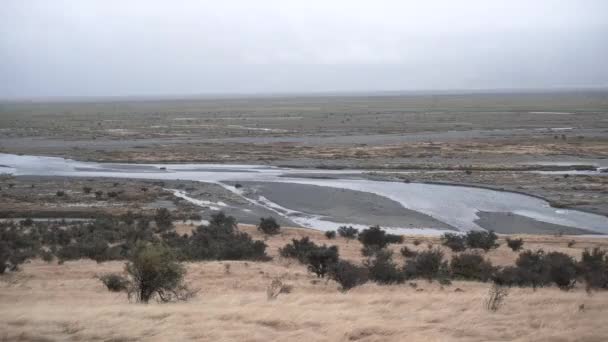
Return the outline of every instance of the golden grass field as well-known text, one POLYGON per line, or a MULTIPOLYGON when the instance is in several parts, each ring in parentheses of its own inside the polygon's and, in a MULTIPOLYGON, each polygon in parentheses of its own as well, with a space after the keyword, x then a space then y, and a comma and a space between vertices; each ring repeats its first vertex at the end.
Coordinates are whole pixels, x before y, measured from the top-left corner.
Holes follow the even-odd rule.
MULTIPOLYGON (((417 281, 417 289, 406 283, 402 285, 380 286, 370 283, 345 293, 338 291, 336 282, 319 280, 298 263, 277 257, 277 250, 291 239, 306 235, 317 241, 339 245, 342 258, 360 262, 360 244, 356 241, 348 242, 340 238, 329 241, 319 232, 306 229, 283 229, 281 235, 267 239, 269 254, 275 257, 271 262, 200 262, 187 264, 187 280, 193 288, 201 288, 198 296, 188 302, 164 304, 151 303, 147 305, 128 302, 125 294, 108 292, 95 275, 122 270, 124 262, 110 262, 99 264, 89 260, 49 264, 36 260, 24 266, 22 271, 0 277, 0 341, 307 341, 608 341, 608 292, 598 292, 588 295, 581 286, 567 293, 556 288, 530 289, 511 288, 503 306, 496 312, 489 312, 483 305, 491 284, 471 282, 457 282, 443 288, 436 283, 417 281), (274 300, 268 300, 266 289, 275 277, 294 287, 290 293, 281 294, 274 300)), ((578 257, 583 248, 595 246, 608 247, 608 239, 600 239, 542 236, 524 236, 525 248, 562 251, 578 257), (570 249, 566 243, 574 238, 576 244, 570 249)), ((517 255, 505 246, 486 254, 496 264, 511 264, 517 255)), ((429 242, 438 245, 438 237, 406 237, 406 244, 411 248, 424 250, 429 242), (424 241, 416 248, 411 242, 416 238, 424 241)), ((252 227, 241 227, 257 238, 264 238, 252 227)), ((178 231, 187 231, 191 227, 178 225, 178 231)), ((401 256, 396 254, 396 261, 403 263, 401 256)), ((402 246, 392 246, 396 251, 402 246)))

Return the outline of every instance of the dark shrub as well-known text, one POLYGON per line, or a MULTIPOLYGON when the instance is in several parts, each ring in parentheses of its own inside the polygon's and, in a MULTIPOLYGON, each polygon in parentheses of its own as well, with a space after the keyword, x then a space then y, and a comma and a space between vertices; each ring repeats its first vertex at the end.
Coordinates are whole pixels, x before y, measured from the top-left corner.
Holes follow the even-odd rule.
POLYGON ((567 245, 570 249, 571 248, 576 244, 576 241, 574 240, 570 240, 567 245))
POLYGON ((63 197, 65 196, 65 192, 63 191, 57 191, 56 194, 57 197, 63 197))
POLYGON ((446 233, 441 236, 441 243, 455 252, 460 252, 466 250, 466 239, 464 235, 453 233, 446 233))
POLYGON ((525 282, 522 277, 522 273, 519 267, 512 266, 509 266, 498 269, 492 275, 492 281, 498 285, 505 286, 524 286, 525 282))
POLYGON ((574 259, 568 255, 558 252, 551 252, 546 255, 545 262, 547 264, 549 281, 554 282, 561 290, 568 290, 574 287, 577 275, 577 265, 574 259))
POLYGON ((107 192, 107 196, 110 198, 114 198, 118 197, 118 192, 110 191, 111 192, 107 192))
POLYGON ((476 280, 484 282, 488 281, 492 275, 494 268, 490 261, 486 260, 480 255, 476 253, 464 253, 459 255, 454 255, 450 263, 450 268, 453 279, 476 280))
POLYGON ((292 239, 292 243, 286 245, 279 250, 281 256, 289 258, 294 258, 303 264, 308 265, 308 269, 319 277, 324 277, 328 271, 330 266, 338 261, 339 257, 339 254, 337 246, 318 246, 306 237, 304 237, 299 240, 292 239))
POLYGON ((83 258, 88 258, 100 262, 107 261, 108 259, 106 253, 108 249, 108 241, 98 234, 92 235, 86 236, 86 238, 67 245, 57 251, 57 256, 61 261, 70 260, 75 260, 83 258))
POLYGON ((424 278, 429 280, 436 279, 440 280, 448 277, 449 273, 449 270, 447 262, 443 260, 444 254, 440 249, 437 248, 431 249, 420 252, 413 258, 407 260, 404 269, 404 273, 407 279, 416 278, 424 278))
POLYGON ((120 219, 126 224, 129 225, 129 226, 134 224, 137 217, 133 212, 129 210, 126 214, 121 215, 120 219))
POLYGON ((280 226, 273 217, 268 217, 266 218, 261 218, 258 226, 257 229, 265 234, 270 235, 274 235, 279 233, 280 231, 280 226))
POLYGON ((19 223, 24 227, 28 227, 32 226, 34 222, 32 218, 27 218, 23 220, 19 223))
POLYGON ((185 258, 192 260, 265 260, 269 259, 265 252, 267 245, 261 241, 255 241, 247 234, 236 229, 236 219, 221 212, 211 216, 210 225, 202 225, 198 227, 189 238, 184 238, 180 237, 173 239, 169 243, 172 247, 182 249, 185 258))
POLYGON ((308 254, 313 250, 319 247, 307 237, 302 237, 300 240, 292 239, 292 243, 285 246, 279 250, 280 255, 287 258, 294 258, 298 259, 302 263, 306 263, 308 254))
POLYGON ((96 199, 101 199, 103 195, 103 191, 97 190, 99 191, 95 191, 95 194, 94 192, 96 199))
POLYGON ((231 216, 226 215, 223 211, 221 211, 212 215, 210 221, 209 226, 215 227, 217 229, 222 230, 228 232, 233 232, 237 227, 237 222, 235 218, 231 216))
POLYGON ((130 259, 125 268, 130 277, 129 296, 130 298, 134 297, 138 302, 148 303, 150 299, 156 296, 160 302, 165 302, 175 300, 184 300, 190 297, 191 293, 183 283, 183 278, 186 272, 184 267, 178 263, 172 251, 166 246, 162 244, 148 244, 140 243, 136 247, 130 259))
POLYGON ((369 279, 381 284, 390 284, 403 282, 405 279, 404 275, 393 261, 392 258, 392 252, 384 249, 378 251, 371 257, 365 261, 365 265, 368 269, 369 279))
POLYGON ((368 273, 367 268, 359 266, 343 260, 339 260, 339 261, 330 266, 328 274, 329 278, 338 282, 341 286, 341 291, 347 291, 355 287, 365 283, 368 279, 368 273))
POLYGON ((419 239, 415 239, 413 242, 414 246, 418 246, 422 243, 419 239))
POLYGON ((417 252, 410 249, 406 246, 405 246, 400 249, 400 251, 401 255, 406 258, 410 258, 416 256, 417 254, 417 252))
POLYGON ((389 244, 399 244, 403 243, 404 239, 402 235, 394 234, 389 234, 388 232, 385 236, 385 241, 389 244))
POLYGON ((336 232, 334 231, 327 231, 323 234, 325 235, 327 239, 334 239, 336 236, 336 232))
POLYGON ((496 248, 499 246, 496 242, 498 237, 493 231, 469 231, 466 235, 466 242, 468 247, 473 248, 478 248, 487 251, 491 249, 496 248))
POLYGON ((106 275, 99 276, 100 281, 106 286, 109 291, 116 292, 127 291, 129 284, 129 280, 123 276, 115 273, 105 274, 106 275))
POLYGON ((0 223, 0 275, 7 271, 17 271, 20 265, 24 263, 29 259, 35 257, 39 249, 40 245, 37 237, 34 235, 33 230, 25 230, 11 222, 0 223))
POLYGON ((379 249, 384 248, 387 244, 392 243, 400 243, 403 241, 403 237, 399 235, 388 234, 382 229, 378 226, 373 226, 360 232, 358 238, 361 243, 366 247, 375 247, 379 249))
POLYGON ((512 251, 519 251, 523 246, 524 241, 521 238, 517 239, 506 238, 506 240, 508 247, 512 249, 512 251))
POLYGON ((90 194, 92 190, 92 188, 90 187, 85 186, 84 188, 83 186, 83 192, 86 194, 90 194))
POLYGON ((583 251, 581 259, 579 263, 579 271, 582 277, 585 281, 587 290, 596 289, 608 289, 608 253, 596 247, 590 251, 586 249, 583 251))
POLYGON ((337 246, 331 246, 329 247, 323 246, 315 248, 308 253, 307 258, 308 269, 319 277, 324 277, 328 271, 331 265, 335 264, 339 258, 338 250, 337 246))
POLYGON ((518 285, 523 286, 531 286, 534 288, 544 286, 548 284, 548 269, 544 259, 545 255, 543 250, 534 251, 528 250, 521 253, 516 261, 516 265, 519 270, 518 276, 520 281, 518 285))
POLYGON ((154 218, 155 224, 156 222, 157 229, 161 232, 171 229, 173 225, 170 211, 166 208, 161 208, 156 210, 154 218))
POLYGON ((337 231, 340 236, 347 239, 355 239, 359 233, 357 229, 352 227, 353 226, 340 226, 337 231))
POLYGON ((553 283, 563 290, 567 290, 573 287, 575 283, 577 275, 577 264, 573 258, 563 253, 557 252, 553 252, 545 254, 543 250, 532 251, 528 250, 520 254, 516 262, 517 271, 509 270, 512 274, 497 276, 507 285, 532 286, 533 288, 545 286, 553 283), (510 278, 513 282, 511 283, 507 282, 510 278))

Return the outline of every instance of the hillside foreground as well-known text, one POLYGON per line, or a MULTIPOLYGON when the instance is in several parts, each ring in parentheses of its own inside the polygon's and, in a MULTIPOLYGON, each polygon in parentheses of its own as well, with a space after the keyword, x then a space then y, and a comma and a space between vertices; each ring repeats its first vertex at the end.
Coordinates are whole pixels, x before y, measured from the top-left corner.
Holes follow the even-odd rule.
MULTIPOLYGON (((281 235, 266 238, 272 262, 232 261, 187 263, 187 283, 201 291, 189 302, 137 304, 128 302, 125 294, 108 292, 95 275, 122 271, 125 262, 68 261, 61 265, 36 260, 23 266, 22 271, 0 277, 0 341, 354 341, 605 341, 608 336, 608 293, 599 291, 588 294, 581 285, 567 292, 554 288, 512 288, 498 312, 487 311, 484 304, 490 287, 489 283, 455 281, 451 286, 445 286, 420 280, 399 285, 382 286, 369 283, 342 294, 335 282, 317 278, 296 261, 279 257, 278 249, 293 239, 308 235, 315 242, 339 245, 341 258, 357 262, 362 260, 359 242, 338 238, 329 240, 320 232, 308 229, 283 228, 281 235), (291 287, 290 293, 281 293, 274 301, 267 298, 267 288, 276 277, 291 287)), ((578 258, 584 248, 608 246, 607 239, 563 236, 523 236, 525 249, 539 249, 564 252, 578 258), (567 247, 570 240, 576 241, 572 247, 567 247)), ((518 255, 508 248, 501 237, 501 247, 484 254, 496 265, 512 264, 518 255)), ((404 244, 391 246, 396 252, 404 245, 416 250, 427 249, 429 244, 439 246, 438 237, 406 236, 404 244), (413 245, 414 239, 422 242, 417 246, 413 245)), ((257 239, 265 239, 252 225, 240 227, 257 239)), ((182 233, 188 231, 191 226, 179 225, 175 228, 182 233)), ((402 265, 403 258, 395 252, 396 259, 402 265)))

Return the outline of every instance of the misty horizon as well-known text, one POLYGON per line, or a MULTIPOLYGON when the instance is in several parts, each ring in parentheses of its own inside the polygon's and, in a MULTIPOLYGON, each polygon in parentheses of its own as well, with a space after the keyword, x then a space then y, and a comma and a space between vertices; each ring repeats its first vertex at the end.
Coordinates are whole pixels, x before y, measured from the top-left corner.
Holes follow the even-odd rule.
POLYGON ((600 0, 574 1, 466 1, 455 4, 447 1, 403 2, 384 1, 355 3, 345 1, 293 3, 274 1, 247 2, 233 1, 223 3, 184 1, 178 6, 165 1, 132 1, 126 4, 114 1, 18 1, 8 0, 0 13, 0 99, 119 97, 154 97, 372 93, 534 91, 574 89, 604 89, 608 87, 608 3, 600 0))

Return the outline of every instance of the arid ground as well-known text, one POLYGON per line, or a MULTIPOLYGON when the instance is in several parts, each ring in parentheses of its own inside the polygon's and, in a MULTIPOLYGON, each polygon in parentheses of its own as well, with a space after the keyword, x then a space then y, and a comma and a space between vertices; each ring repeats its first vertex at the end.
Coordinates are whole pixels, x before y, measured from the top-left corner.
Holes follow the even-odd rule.
MULTIPOLYGON (((498 312, 489 312, 484 305, 490 285, 486 283, 456 281, 449 287, 423 281, 408 282, 402 285, 381 286, 370 283, 344 293, 338 291, 338 283, 318 279, 295 261, 278 258, 277 249, 294 238, 309 236, 316 242, 338 244, 342 257, 359 263, 361 243, 338 238, 329 241, 318 231, 304 229, 284 229, 280 235, 268 238, 269 252, 275 259, 269 262, 201 262, 188 264, 187 282, 200 290, 198 296, 189 302, 166 304, 151 303, 147 305, 128 302, 125 294, 109 293, 95 276, 109 272, 121 272, 124 262, 73 261, 60 265, 38 261, 25 265, 23 271, 0 278, 0 341, 259 341, 535 341, 604 341, 608 335, 605 317, 608 313, 608 292, 595 292, 590 295, 580 286, 568 292, 553 288, 512 288, 498 312), (290 293, 283 293, 273 300, 268 300, 266 290, 276 277, 292 287, 290 293)), ((583 248, 596 246, 607 248, 608 241, 601 239, 574 238, 576 243, 568 248, 569 237, 539 236, 523 236, 526 248, 559 251, 579 257, 583 248)), ((501 239, 502 246, 486 254, 494 264, 512 264, 517 254, 506 247, 501 239)), ((406 237, 405 245, 413 249, 426 249, 428 244, 438 245, 437 237, 406 237), (417 247, 413 243, 415 238, 421 242, 417 247)), ((256 238, 264 238, 252 227, 241 227, 256 238)), ((178 232, 187 232, 192 226, 177 225, 178 232)), ((395 250, 404 245, 394 245, 395 250)))

